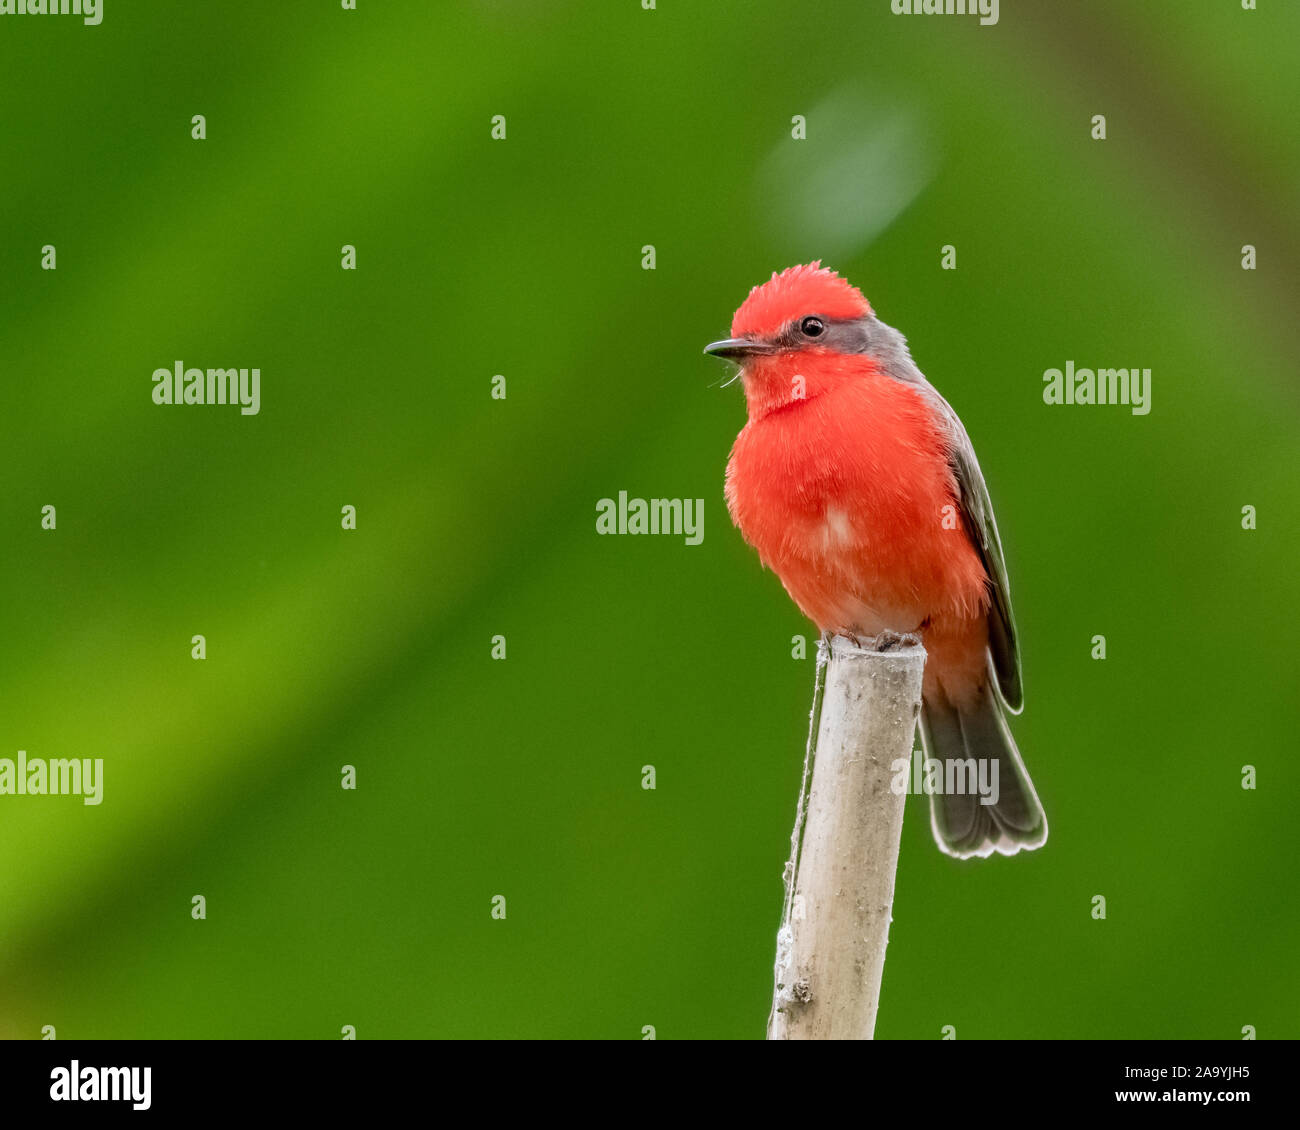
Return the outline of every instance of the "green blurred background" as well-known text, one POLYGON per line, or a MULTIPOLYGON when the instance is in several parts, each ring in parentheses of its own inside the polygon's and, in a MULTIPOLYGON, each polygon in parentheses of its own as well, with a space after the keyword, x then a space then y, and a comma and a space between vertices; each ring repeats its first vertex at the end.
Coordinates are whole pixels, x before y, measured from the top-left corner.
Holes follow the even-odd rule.
POLYGON ((1024 649, 1027 709, 1014 728, 1052 822, 1051 841, 1036 855, 958 863, 934 849, 923 798, 909 800, 878 1034, 882 1037, 1209 1037, 1300 1036, 1296 890, 1297 352, 1300 348, 1299 5, 1003 1, 999 21, 891 16, 888 1, 549 2, 174 4, 108 1, 98 28, 71 17, 0 17, 1 371, 0 756, 104 758, 104 801, 0 796, 0 1036, 17 1037, 300 1037, 561 1037, 761 1037, 768 1010, 781 881, 803 752, 813 661, 791 659, 791 637, 813 632, 727 521, 721 478, 744 398, 700 347, 726 332, 734 306, 772 270, 820 257, 859 285, 966 421, 998 507, 1024 649), (1153 369, 1152 412, 1043 405, 1042 371, 1069 361, 1153 369), (262 368, 262 411, 153 405, 151 371, 175 363, 262 368), (618 493, 704 499, 705 542, 595 535, 595 502, 618 493), (58 506, 57 532, 39 529, 44 504, 58 506), (57 246, 58 270, 40 270, 42 245, 57 246), (340 270, 342 245, 357 246, 358 270, 340 270))

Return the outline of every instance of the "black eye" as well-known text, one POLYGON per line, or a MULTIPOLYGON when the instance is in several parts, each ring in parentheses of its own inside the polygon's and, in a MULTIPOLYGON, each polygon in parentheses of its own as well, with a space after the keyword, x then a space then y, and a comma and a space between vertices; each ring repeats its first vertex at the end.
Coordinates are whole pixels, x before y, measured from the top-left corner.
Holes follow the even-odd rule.
POLYGON ((825 330, 825 326, 821 319, 810 316, 804 318, 800 324, 800 331, 804 336, 813 338, 821 336, 825 330))

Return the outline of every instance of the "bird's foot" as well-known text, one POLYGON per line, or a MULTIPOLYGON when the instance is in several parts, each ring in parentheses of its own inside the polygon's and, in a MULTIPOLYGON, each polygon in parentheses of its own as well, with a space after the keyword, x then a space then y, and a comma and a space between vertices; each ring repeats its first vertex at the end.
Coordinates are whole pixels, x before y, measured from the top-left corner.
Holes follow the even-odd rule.
POLYGON ((878 634, 871 642, 875 651, 882 653, 897 649, 919 646, 921 642, 920 638, 913 632, 898 633, 889 629, 878 634))
POLYGON ((901 645, 903 638, 901 634, 890 630, 885 630, 877 635, 874 642, 876 651, 881 652, 887 652, 901 645))

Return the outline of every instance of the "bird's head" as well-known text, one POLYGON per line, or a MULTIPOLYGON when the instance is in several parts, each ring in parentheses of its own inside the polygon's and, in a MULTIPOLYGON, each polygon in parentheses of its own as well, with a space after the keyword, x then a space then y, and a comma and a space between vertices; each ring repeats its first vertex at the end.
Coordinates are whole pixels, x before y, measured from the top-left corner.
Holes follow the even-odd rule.
POLYGON ((870 305, 860 291, 831 270, 815 261, 773 274, 770 280, 754 287, 734 315, 731 327, 732 338, 710 344, 704 352, 743 363, 753 357, 806 348, 835 348, 841 328, 871 315, 870 305))
POLYGON ((766 409, 806 397, 814 391, 810 386, 845 378, 868 358, 882 328, 862 292, 834 272, 816 261, 774 273, 771 279, 753 288, 736 312, 731 325, 731 337, 706 346, 704 352, 739 364, 751 410, 766 409))

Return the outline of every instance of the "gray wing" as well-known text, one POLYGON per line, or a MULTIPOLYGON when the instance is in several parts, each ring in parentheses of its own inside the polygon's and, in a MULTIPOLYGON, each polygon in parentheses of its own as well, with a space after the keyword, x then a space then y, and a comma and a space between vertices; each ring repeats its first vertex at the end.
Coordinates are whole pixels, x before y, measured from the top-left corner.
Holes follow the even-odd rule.
POLYGON ((1023 706, 1020 659, 1005 560, 988 490, 971 442, 958 416, 915 365, 901 333, 870 315, 839 331, 852 341, 840 347, 872 355, 891 377, 914 385, 928 398, 944 421, 950 436, 949 459, 959 490, 959 499, 966 528, 990 578, 991 604, 988 619, 989 649, 1001 696, 1009 710, 1018 714, 1023 706))
POLYGON ((1001 696, 1010 711, 1018 714, 1023 706, 1020 657, 1005 559, 989 493, 972 444, 960 420, 939 394, 935 392, 952 436, 949 458, 960 492, 960 501, 966 526, 990 579, 992 600, 988 617, 989 649, 1001 696))

